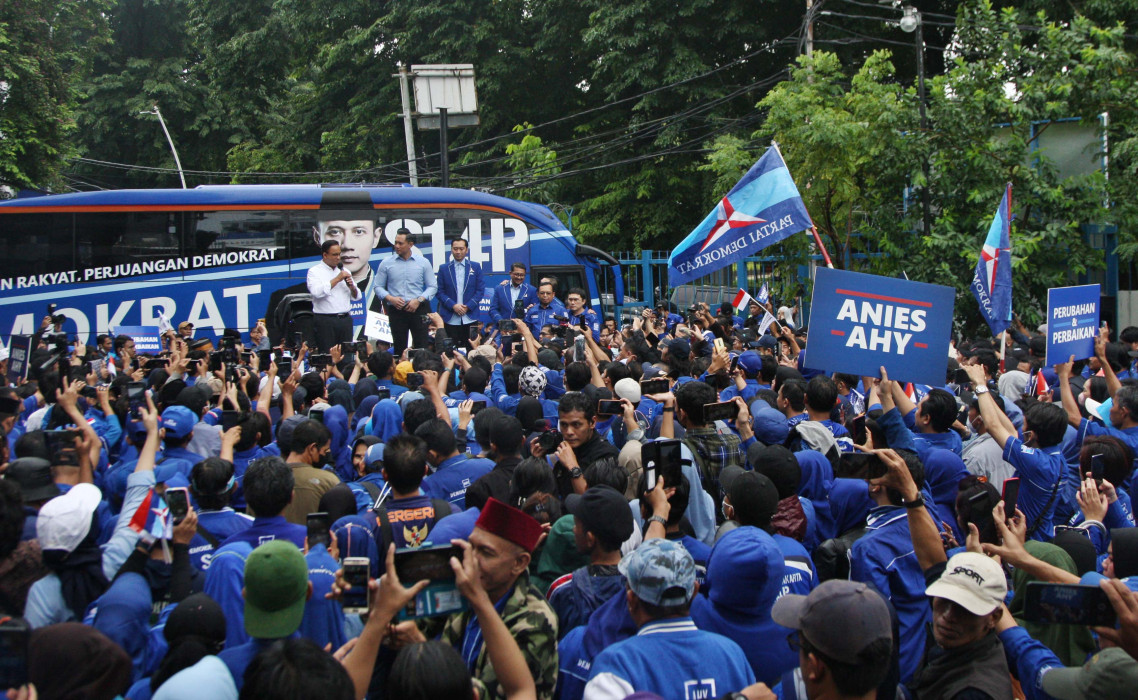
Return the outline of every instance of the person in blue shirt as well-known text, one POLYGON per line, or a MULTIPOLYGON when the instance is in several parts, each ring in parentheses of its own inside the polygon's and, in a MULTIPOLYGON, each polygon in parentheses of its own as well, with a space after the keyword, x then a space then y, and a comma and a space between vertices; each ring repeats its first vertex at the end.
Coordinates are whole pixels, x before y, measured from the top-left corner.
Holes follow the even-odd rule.
POLYGON ((347 487, 351 490, 355 498, 358 513, 362 513, 370 509, 384 489, 386 483, 382 475, 385 444, 379 442, 369 445, 358 467, 358 478, 354 481, 346 482, 347 487))
POLYGON ((448 502, 434 499, 424 494, 420 487, 427 472, 427 447, 422 439, 413 435, 401 434, 388 441, 385 445, 382 474, 390 488, 390 496, 376 513, 379 530, 376 538, 379 551, 385 551, 393 541, 399 550, 407 547, 418 548, 430 541, 430 531, 438 520, 459 510, 448 502))
POLYGON ((845 427, 831 419, 832 412, 838 402, 839 395, 836 383, 826 375, 819 375, 810 379, 807 385, 805 399, 807 412, 810 420, 818 422, 827 428, 834 437, 841 452, 846 453, 852 453, 854 449, 853 439, 845 427))
POLYGON ((1004 460, 1015 468, 1015 476, 1021 479, 1018 506, 1026 518, 1029 539, 1048 541, 1054 536, 1053 516, 1067 462, 1062 454, 1062 442, 1068 415, 1058 405, 1036 402, 1025 411, 1023 438, 1019 438, 1006 415, 1000 411, 983 380, 983 369, 973 364, 965 368, 973 382, 981 414, 989 434, 1002 449, 1004 460))
POLYGON ((696 697, 718 697, 742 690, 755 682, 755 675, 742 649, 733 641, 723 636, 698 629, 690 616, 691 601, 698 589, 694 561, 681 544, 657 538, 648 540, 622 561, 619 568, 628 580, 627 602, 630 613, 638 628, 637 634, 604 650, 594 661, 584 693, 584 698, 624 698, 638 690, 654 693, 668 700, 683 700, 696 697))
POLYGON ((566 303, 569 319, 569 325, 587 328, 592 334, 594 341, 599 342, 601 322, 600 316, 591 308, 586 307, 587 293, 583 288, 571 288, 566 295, 566 303))
POLYGON ((408 332, 412 339, 412 347, 423 348, 428 346, 427 317, 430 301, 436 294, 438 288, 435 274, 430 262, 413 250, 409 229, 399 228, 393 243, 394 254, 384 259, 378 267, 374 283, 375 293, 383 302, 390 324, 393 340, 392 355, 399 358, 407 347, 408 332))
MULTIPOLYGON (((784 565, 780 588, 781 592, 806 595, 815 587, 816 581, 815 567, 809 553, 802 543, 790 537, 775 532, 772 520, 778 509, 779 501, 777 487, 766 475, 732 466, 725 469, 720 481, 724 489, 722 512, 725 522, 717 532, 717 543, 733 528, 752 526, 771 536, 781 555, 780 562, 784 565)), ((762 673, 756 668, 756 674, 762 677, 762 673)))
POLYGON ((256 548, 247 557, 244 572, 244 627, 250 641, 235 647, 228 647, 218 655, 229 670, 238 689, 243 687, 246 669, 257 654, 277 640, 295 637, 303 619, 306 603, 312 594, 313 587, 309 579, 308 564, 300 549, 286 541, 274 540, 256 548))
POLYGON ((421 490, 429 498, 445 500, 460 511, 465 509, 465 496, 467 488, 479 478, 494 469, 494 462, 488 459, 472 457, 460 450, 452 428, 442 419, 433 419, 419 426, 414 434, 425 442, 427 450, 427 460, 435 470, 421 482, 421 490))
POLYGON ((741 526, 723 535, 713 548, 708 566, 706 594, 697 596, 692 601, 691 616, 699 629, 717 633, 732 639, 742 648, 759 682, 774 685, 783 673, 797 667, 798 657, 784 641, 791 631, 775 623, 770 617, 771 608, 781 593, 784 571, 783 556, 769 534, 755 527, 741 526))
POLYGON ((243 541, 254 547, 279 539, 288 541, 303 549, 306 533, 305 526, 288 522, 281 513, 292 502, 294 483, 293 471, 284 460, 278 457, 264 457, 250 464, 245 477, 245 493, 247 502, 255 517, 250 527, 227 538, 222 544, 226 545, 243 541))
MULTIPOLYGON (((904 418, 906 424, 913 433, 917 451, 923 460, 928 451, 936 446, 950 450, 959 456, 962 451, 962 438, 952 428, 959 411, 955 397, 949 392, 940 388, 932 389, 916 406, 905 393, 901 382, 892 382, 892 395, 896 406, 904 418)), ((983 367, 978 367, 977 381, 973 387, 986 386, 983 382, 983 367)))
POLYGON ((513 318, 515 305, 519 299, 522 303, 523 309, 537 303, 537 288, 525 282, 526 270, 524 263, 514 262, 511 267, 509 280, 503 282, 498 286, 494 288, 490 308, 490 316, 492 325, 497 327, 501 320, 513 318))
POLYGON ((454 341, 456 347, 469 348, 469 329, 478 321, 479 305, 484 295, 483 272, 480 264, 467 258, 469 249, 466 241, 461 238, 455 238, 451 244, 452 261, 440 266, 436 276, 438 291, 437 295, 438 303, 437 310, 443 320, 446 336, 454 341))
POLYGON ((574 542, 577 553, 589 556, 589 563, 553 581, 546 596, 558 619, 558 635, 562 638, 574 628, 587 623, 591 614, 610 598, 623 592, 625 588, 625 580, 618 570, 622 544, 634 534, 632 514, 622 493, 607 484, 588 487, 584 494, 570 494, 566 500, 566 508, 574 519, 574 542))
POLYGON ((770 388, 760 381, 764 363, 763 359, 756 351, 748 350, 739 355, 737 368, 732 385, 720 392, 720 402, 732 400, 736 396, 740 396, 749 404, 760 389, 770 388))
POLYGON ((194 568, 200 571, 207 570, 214 551, 228 538, 249 528, 254 522, 250 516, 235 511, 229 506, 231 497, 237 487, 233 464, 224 459, 211 457, 195 465, 190 476, 190 492, 197 505, 198 524, 197 531, 189 545, 190 560, 194 568))
POLYGON ((548 325, 559 325, 558 317, 568 317, 568 311, 560 301, 554 297, 554 285, 550 282, 543 282, 538 286, 537 297, 539 302, 526 310, 525 321, 535 336, 539 335, 543 326, 548 325))
POLYGON ((183 406, 170 406, 163 411, 161 417, 161 427, 163 431, 163 456, 168 459, 184 459, 192 465, 204 459, 207 456, 192 452, 185 448, 193 438, 194 428, 198 421, 198 417, 190 409, 183 406))
POLYGON ((375 376, 375 383, 377 388, 386 388, 389 394, 386 398, 397 399, 407 391, 406 387, 396 383, 393 378, 394 374, 395 362, 391 353, 380 349, 369 356, 366 363, 370 373, 375 376))
MULTIPOLYGON (((882 485, 870 483, 869 491, 875 505, 868 514, 866 534, 855 542, 850 550, 850 579, 870 585, 889 600, 897 612, 899 624, 900 679, 907 683, 918 670, 925 645, 925 629, 932 617, 925 591, 927 584, 910 535, 906 505, 900 492, 882 485)), ((915 453, 907 452, 903 456, 914 483, 921 484, 925 481, 924 468, 915 453)))

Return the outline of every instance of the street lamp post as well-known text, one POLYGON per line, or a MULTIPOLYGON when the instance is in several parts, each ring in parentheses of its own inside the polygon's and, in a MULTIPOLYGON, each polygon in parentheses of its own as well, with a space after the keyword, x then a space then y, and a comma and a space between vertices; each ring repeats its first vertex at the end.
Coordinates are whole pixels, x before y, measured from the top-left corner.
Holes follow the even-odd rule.
POLYGON ((151 114, 157 116, 173 154, 183 189, 187 189, 184 173, 181 165, 180 160, 170 133, 157 105, 155 104, 152 110, 139 113, 141 114, 151 114))
MULTIPOLYGON (((923 28, 920 12, 914 7, 907 5, 902 9, 903 15, 899 23, 900 28, 907 33, 914 33, 916 52, 918 79, 918 94, 920 125, 922 132, 927 132, 928 127, 926 105, 923 28)), ((927 236, 931 231, 931 211, 929 193, 930 179, 930 170, 927 155, 922 160, 922 168, 926 185, 922 190, 922 215, 924 231, 927 236)))

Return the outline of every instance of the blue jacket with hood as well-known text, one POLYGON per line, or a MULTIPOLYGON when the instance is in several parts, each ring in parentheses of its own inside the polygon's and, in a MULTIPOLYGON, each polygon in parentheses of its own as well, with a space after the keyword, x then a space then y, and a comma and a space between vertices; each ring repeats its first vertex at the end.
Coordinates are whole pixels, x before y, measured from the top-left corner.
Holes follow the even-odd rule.
POLYGON ((340 405, 331 405, 323 411, 323 421, 325 426, 331 434, 331 452, 334 465, 333 470, 342 481, 347 482, 355 480, 355 474, 351 459, 351 449, 348 441, 351 436, 349 432, 347 411, 340 405))
POLYGON ((691 616, 700 629, 723 635, 736 642, 743 650, 758 681, 772 686, 783 673, 798 665, 798 656, 785 641, 791 630, 778 625, 771 619, 770 611, 780 593, 785 567, 782 553, 770 535, 755 527, 745 526, 734 529, 721 537, 712 550, 707 573, 707 596, 696 595, 691 604, 691 616))
POLYGON ((557 697, 561 700, 581 700, 590 674, 593 660, 606 648, 636 634, 637 627, 628 610, 627 599, 623 591, 604 602, 589 618, 588 623, 572 630, 558 645, 559 668, 557 697))
POLYGON ((621 574, 596 576, 590 575, 588 566, 584 566, 558 579, 551 584, 548 596, 549 604, 557 615, 559 623, 558 627, 561 638, 573 628, 587 623, 592 613, 606 601, 625 590, 625 578, 621 574))
POLYGON ((816 539, 820 542, 837 536, 852 528, 864 524, 867 513, 874 504, 868 493, 868 486, 864 480, 834 477, 831 463, 824 455, 812 450, 796 452, 802 475, 798 494, 811 501, 814 506, 817 525, 816 539))
POLYGON ((250 543, 241 541, 223 545, 214 553, 205 579, 204 592, 216 601, 223 610, 227 623, 226 648, 233 648, 250 641, 244 626, 244 599, 242 592, 244 585, 244 570, 247 557, 254 549, 250 543))
POLYGON ((92 626, 117 644, 131 656, 133 669, 132 682, 151 675, 157 668, 162 657, 151 648, 149 623, 152 605, 152 598, 149 584, 141 574, 128 572, 116 578, 108 590, 92 603, 87 615, 93 616, 92 626))
POLYGON ((299 629, 300 635, 314 642, 322 648, 330 644, 332 650, 337 650, 347 641, 344 627, 345 617, 339 601, 326 599, 325 595, 331 592, 336 570, 340 568, 339 564, 331 555, 324 544, 318 543, 311 547, 305 557, 308 567, 309 581, 312 585, 312 594, 305 606, 303 617, 299 629))

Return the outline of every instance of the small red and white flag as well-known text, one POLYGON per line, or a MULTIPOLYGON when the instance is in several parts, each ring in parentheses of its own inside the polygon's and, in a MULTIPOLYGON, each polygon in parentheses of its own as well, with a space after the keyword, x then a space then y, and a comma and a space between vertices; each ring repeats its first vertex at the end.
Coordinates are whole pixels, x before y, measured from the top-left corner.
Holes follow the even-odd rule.
POLYGON ((739 289, 732 302, 732 304, 738 314, 742 314, 747 309, 752 298, 746 290, 739 289))
POLYGON ((1042 370, 1038 370, 1035 374, 1028 389, 1028 395, 1035 396, 1041 396, 1047 394, 1050 390, 1049 384, 1042 370))

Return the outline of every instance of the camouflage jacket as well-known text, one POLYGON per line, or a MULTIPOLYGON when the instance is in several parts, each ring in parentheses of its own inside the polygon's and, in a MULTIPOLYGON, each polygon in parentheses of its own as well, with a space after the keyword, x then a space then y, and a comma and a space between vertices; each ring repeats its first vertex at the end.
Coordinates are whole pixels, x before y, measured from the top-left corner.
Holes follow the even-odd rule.
MULTIPOLYGON (((514 589, 502 611, 503 621, 518 644, 534 679, 539 700, 552 700, 557 685, 558 661, 557 647, 558 622, 555 614, 539 590, 530 585, 528 573, 523 573, 516 581, 514 589)), ((488 692, 481 697, 493 700, 505 700, 505 694, 498 681, 484 644, 479 651, 473 676, 484 684, 488 692)), ((442 634, 443 641, 459 649, 474 611, 467 611, 459 615, 451 615, 442 634)))

